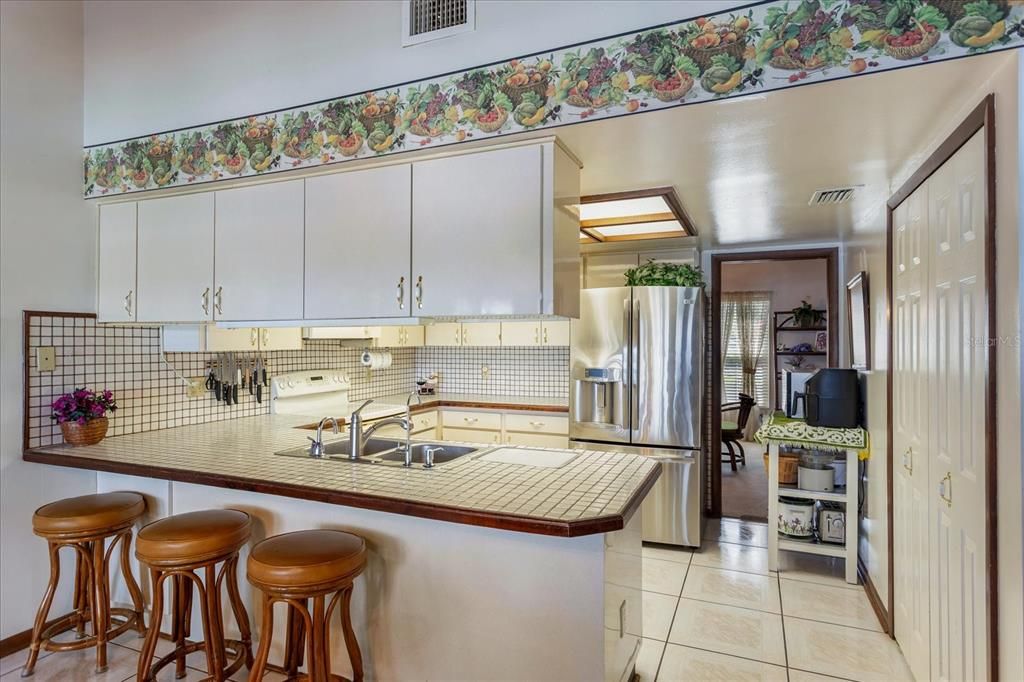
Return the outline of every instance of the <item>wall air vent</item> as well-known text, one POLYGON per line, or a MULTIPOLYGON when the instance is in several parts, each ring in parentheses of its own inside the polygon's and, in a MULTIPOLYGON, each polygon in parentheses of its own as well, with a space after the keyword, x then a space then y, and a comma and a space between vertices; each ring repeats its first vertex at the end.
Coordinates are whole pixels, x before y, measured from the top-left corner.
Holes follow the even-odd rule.
POLYGON ((476 0, 403 0, 403 28, 402 43, 404 47, 475 30, 475 8, 476 0))
POLYGON ((855 187, 824 189, 817 190, 813 193, 808 205, 812 206, 825 205, 834 205, 846 203, 852 198, 855 187))

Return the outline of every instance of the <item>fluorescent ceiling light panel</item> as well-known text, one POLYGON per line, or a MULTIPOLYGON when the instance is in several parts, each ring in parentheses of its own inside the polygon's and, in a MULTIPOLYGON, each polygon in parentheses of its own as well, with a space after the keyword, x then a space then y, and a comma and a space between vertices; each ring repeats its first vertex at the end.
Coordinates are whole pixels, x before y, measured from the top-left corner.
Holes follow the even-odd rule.
POLYGON ((580 219, 584 221, 627 217, 631 216, 670 213, 671 209, 663 197, 659 196, 581 204, 580 209, 580 219))

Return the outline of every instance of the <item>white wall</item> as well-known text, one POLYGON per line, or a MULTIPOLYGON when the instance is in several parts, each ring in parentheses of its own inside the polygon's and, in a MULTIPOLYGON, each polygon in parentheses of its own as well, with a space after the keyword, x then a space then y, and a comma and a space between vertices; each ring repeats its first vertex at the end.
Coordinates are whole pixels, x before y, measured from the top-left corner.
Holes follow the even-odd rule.
MULTIPOLYGON (((0 121, 0 393, 0 500, 0 639, 29 628, 48 577, 45 542, 31 533, 31 514, 36 507, 55 499, 95 491, 95 474, 26 463, 21 460, 22 432, 22 309, 88 311, 94 308, 94 246, 93 209, 81 199, 82 175, 81 159, 83 100, 82 61, 83 10, 79 2, 0 2, 0 98, 4 103, 0 121)), ((71 609, 66 593, 54 603, 53 612, 57 616, 71 609)))
POLYGON ((401 3, 394 0, 223 2, 123 2, 116 0, 97 0, 87 3, 85 13, 85 142, 94 144, 297 105, 448 72, 733 7, 738 0, 611 0, 595 3, 566 0, 478 0, 475 32, 401 49, 401 3))

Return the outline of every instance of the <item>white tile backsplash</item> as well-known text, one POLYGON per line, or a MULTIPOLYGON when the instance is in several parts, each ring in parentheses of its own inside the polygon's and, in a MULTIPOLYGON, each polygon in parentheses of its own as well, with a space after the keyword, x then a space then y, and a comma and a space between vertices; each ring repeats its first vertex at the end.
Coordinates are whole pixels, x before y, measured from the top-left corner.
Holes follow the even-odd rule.
MULTIPOLYGON (((111 417, 108 435, 112 436, 269 413, 269 387, 265 387, 263 403, 258 403, 245 389, 239 389, 239 404, 228 406, 214 399, 211 391, 198 398, 188 398, 183 378, 204 378, 215 353, 160 353, 160 328, 152 326, 101 326, 92 317, 57 313, 46 313, 27 316, 28 421, 28 446, 33 447, 63 442, 59 426, 50 419, 50 406, 55 398, 78 387, 113 391, 119 408, 111 417), (36 347, 54 345, 58 364, 54 372, 39 372, 36 363, 36 347)), ((319 369, 342 369, 351 379, 351 400, 409 392, 418 378, 439 372, 442 392, 512 396, 567 397, 568 348, 394 348, 391 368, 369 372, 360 364, 361 349, 342 346, 338 340, 305 340, 303 350, 264 352, 269 374, 319 369), (486 378, 480 373, 481 365, 489 368, 486 378)), ((244 358, 253 354, 237 353, 244 358)))

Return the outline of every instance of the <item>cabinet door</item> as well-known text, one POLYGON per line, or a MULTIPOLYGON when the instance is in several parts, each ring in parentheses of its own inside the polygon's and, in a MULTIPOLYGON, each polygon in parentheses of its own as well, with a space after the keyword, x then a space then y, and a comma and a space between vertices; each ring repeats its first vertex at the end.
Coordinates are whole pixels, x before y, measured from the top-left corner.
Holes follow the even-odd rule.
POLYGON ((584 288, 619 287, 624 286, 625 280, 624 274, 626 270, 637 266, 639 261, 636 252, 625 252, 627 253, 587 254, 584 258, 584 288))
POLYGON ((254 351, 259 349, 259 330, 255 328, 220 328, 209 324, 206 329, 206 340, 205 349, 209 352, 236 351, 254 351))
POLYGON ((295 180, 220 191, 216 193, 215 273, 216 277, 215 318, 228 321, 301 319, 303 314, 304 226, 303 180, 295 180))
POLYGON ((298 327, 283 327, 279 328, 270 327, 259 329, 259 348, 264 351, 273 350, 302 350, 303 346, 302 339, 302 330, 298 327))
POLYGON ((506 444, 534 447, 567 449, 569 446, 569 441, 568 436, 538 433, 525 433, 511 432, 506 434, 505 440, 506 444))
POLYGON ((99 322, 123 322, 135 320, 136 264, 137 232, 136 228, 137 208, 136 202, 99 206, 98 246, 98 282, 97 313, 99 322))
POLYGON ((305 315, 307 319, 409 316, 412 291, 410 283, 411 213, 411 168, 407 164, 310 178, 306 181, 305 248, 305 315))
POLYGON ((537 346, 541 345, 541 323, 538 321, 528 321, 526 322, 505 322, 501 323, 501 346, 537 346))
POLYGON ((138 202, 138 322, 192 322, 213 320, 214 230, 214 193, 201 193, 138 202))
POLYGON ((459 323, 438 323, 425 326, 425 346, 462 346, 462 325, 459 323))
POLYGON ((544 322, 542 325, 542 344, 545 346, 570 346, 570 322, 567 320, 556 321, 544 322))
POLYGON ((486 444, 495 443, 501 443, 502 439, 501 432, 476 429, 462 428, 455 428, 446 426, 442 428, 442 440, 449 441, 486 444))
POLYGON ((539 314, 541 301, 541 243, 542 149, 538 147, 520 147, 432 160, 413 164, 413 241, 414 314, 463 316, 513 314, 539 314))
POLYGON ((404 346, 404 327, 400 326, 383 326, 375 328, 379 331, 375 334, 376 342, 375 346, 382 347, 399 347, 404 346))
POLYGON ((501 323, 462 323, 462 346, 473 347, 493 347, 501 345, 501 323))
POLYGON ((425 327, 417 325, 403 326, 404 336, 404 341, 402 345, 408 347, 421 347, 425 345, 425 327))

